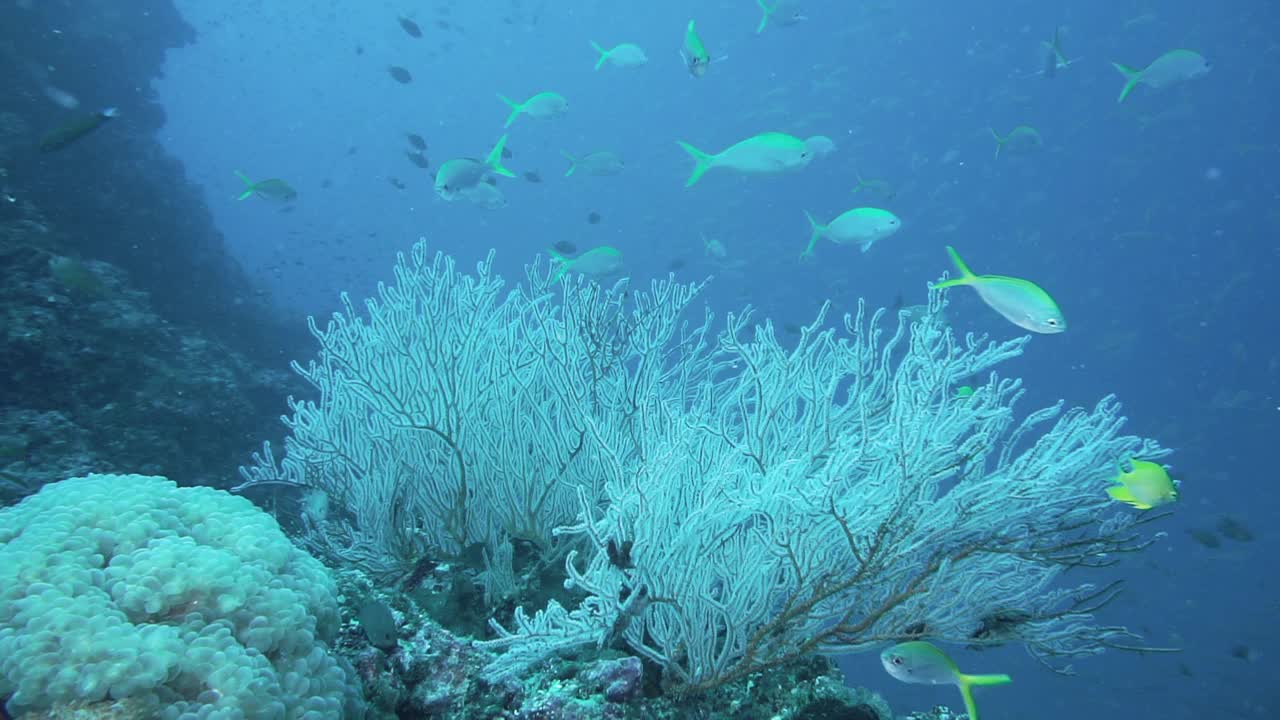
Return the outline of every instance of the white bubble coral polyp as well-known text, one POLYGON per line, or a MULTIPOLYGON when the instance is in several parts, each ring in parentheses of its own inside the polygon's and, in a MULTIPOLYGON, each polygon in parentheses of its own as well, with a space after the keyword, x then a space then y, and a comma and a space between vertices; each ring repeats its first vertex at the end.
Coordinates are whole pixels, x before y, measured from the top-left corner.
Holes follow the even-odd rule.
POLYGON ((328 653, 327 644, 339 625, 336 587, 326 568, 289 541, 272 518, 242 498, 209 488, 181 488, 165 478, 133 475, 91 475, 48 485, 13 507, 0 509, 0 697, 11 696, 5 708, 14 715, 76 701, 123 700, 145 703, 148 716, 168 718, 190 713, 203 717, 342 717, 360 704, 356 681, 348 666, 328 653))

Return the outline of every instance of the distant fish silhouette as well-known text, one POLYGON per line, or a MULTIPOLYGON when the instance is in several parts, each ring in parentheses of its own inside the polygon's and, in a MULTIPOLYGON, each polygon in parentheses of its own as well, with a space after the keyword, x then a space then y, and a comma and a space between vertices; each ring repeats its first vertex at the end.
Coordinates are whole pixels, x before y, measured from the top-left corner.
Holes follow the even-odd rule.
POLYGON ((402 16, 397 19, 400 25, 409 36, 416 38, 421 38, 423 33, 418 24, 408 18, 402 16))

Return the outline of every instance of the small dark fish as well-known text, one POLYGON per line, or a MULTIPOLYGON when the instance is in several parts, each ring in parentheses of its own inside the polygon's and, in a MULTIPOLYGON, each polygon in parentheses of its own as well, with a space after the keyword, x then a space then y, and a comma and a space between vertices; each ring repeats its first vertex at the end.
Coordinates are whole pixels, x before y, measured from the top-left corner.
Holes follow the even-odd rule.
POLYGON ((502 150, 501 154, 503 159, 509 159, 515 156, 512 150, 504 144, 502 150))
POLYGON ((408 133, 407 138, 410 144, 419 151, 423 151, 427 150, 427 143, 423 137, 415 133, 408 133))
POLYGON ((423 580, 435 570, 438 565, 436 561, 426 556, 424 556, 418 560, 413 569, 402 583, 401 590, 407 592, 415 589, 421 584, 423 580))
POLYGON ((355 49, 355 53, 358 55, 363 55, 364 53, 364 48, 361 46, 357 45, 355 49))
POLYGON ((358 146, 350 146, 346 153, 349 157, 350 156, 357 154, 358 150, 358 146))
POLYGON ((72 292, 82 296, 99 297, 106 294, 106 286, 96 272, 87 265, 73 258, 64 256, 55 256, 49 260, 48 264, 51 274, 65 287, 72 292))
POLYGON ((324 178, 321 183, 321 189, 327 189, 332 187, 332 180, 328 178, 324 178))
POLYGON ((903 634, 908 637, 918 638, 924 636, 928 630, 927 624, 922 621, 918 621, 909 625, 903 630, 903 634))
POLYGON ((48 133, 40 141, 39 146, 40 152, 49 152, 62 149, 68 146, 99 128, 104 123, 118 115, 116 108, 107 108, 100 111, 79 117, 48 133))
POLYGON ((1053 79, 1056 75, 1057 70, 1066 68, 1076 61, 1068 59, 1062 50, 1061 41, 1061 28, 1056 26, 1052 40, 1047 42, 1042 42, 1042 46, 1046 51, 1042 73, 1046 79, 1053 79))
POLYGON ((390 183, 398 189, 402 190, 406 189, 406 185, 402 181, 395 177, 389 177, 388 180, 390 183))
POLYGON ((1242 644, 1233 646, 1230 653, 1232 657, 1248 662, 1252 662, 1256 656, 1250 647, 1242 644))
POLYGON ((1055 49, 1058 37, 1058 30, 1055 28, 1054 40, 1047 49, 1044 60, 1043 69, 1043 74, 1046 79, 1052 79, 1056 76, 1056 72, 1058 67, 1058 55, 1055 49))
POLYGON ((1232 516, 1226 515, 1220 518, 1216 526, 1217 531, 1225 537, 1238 542, 1249 542, 1255 539, 1253 532, 1240 521, 1232 516))
POLYGON ((412 75, 408 70, 400 66, 388 66, 387 71, 398 83, 407 84, 412 82, 412 75))
POLYGON ((784 325, 784 329, 788 334, 798 335, 801 333, 801 329, 799 325, 792 323, 787 323, 784 325))
POLYGON ((1012 631, 1022 624, 1034 619, 1031 614, 1018 610, 1002 611, 998 610, 987 616, 980 618, 978 627, 969 637, 976 639, 1006 638, 1011 637, 1012 631))
POLYGON ((530 170, 523 173, 523 176, 526 181, 533 183, 541 183, 542 179, 538 172, 530 170))
POLYGON ((439 29, 446 30, 450 29, 450 25, 447 21, 440 19, 435 20, 435 24, 439 29))
POLYGON ((593 211, 588 214, 587 218, 587 222, 592 225, 599 224, 601 220, 601 215, 597 212, 593 211))
POLYGON ((429 159, 424 154, 420 152, 406 151, 406 155, 411 162, 418 167, 424 169, 429 169, 429 159))
POLYGON ((631 553, 634 541, 626 540, 619 544, 615 542, 611 537, 608 541, 606 548, 608 558, 611 564, 620 569, 629 569, 633 568, 631 553))
POLYGON ((393 650, 396 646, 397 628, 395 619, 389 608, 383 603, 379 601, 371 601, 364 604, 358 614, 359 623, 372 645, 387 651, 393 650))
POLYGON ((574 254, 577 252, 577 247, 572 242, 565 240, 560 240, 553 245, 553 248, 558 252, 566 256, 574 254))
POLYGON ((671 271, 679 270, 685 267, 688 263, 682 258, 675 258, 669 263, 668 268, 671 271))
POLYGON ((1196 528, 1187 529, 1188 534, 1197 542, 1206 548, 1215 549, 1221 547, 1221 541, 1212 531, 1196 528))
POLYGON ((422 38, 422 31, 418 24, 408 18, 401 16, 398 19, 400 25, 409 36, 416 38, 422 38))

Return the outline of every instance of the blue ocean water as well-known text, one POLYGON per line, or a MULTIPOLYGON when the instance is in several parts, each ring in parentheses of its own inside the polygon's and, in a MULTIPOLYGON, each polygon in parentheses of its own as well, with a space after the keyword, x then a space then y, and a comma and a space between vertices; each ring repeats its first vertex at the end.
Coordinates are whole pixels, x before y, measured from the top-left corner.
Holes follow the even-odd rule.
MULTIPOLYGON (((287 315, 326 315, 336 309, 339 290, 366 297, 419 235, 469 266, 494 247, 502 275, 518 280, 524 264, 556 242, 617 246, 637 281, 674 272, 682 280, 715 276, 706 298, 722 312, 750 304, 783 326, 808 322, 825 299, 847 312, 861 297, 876 305, 923 303, 928 282, 951 270, 943 246, 954 245, 976 271, 1031 278, 1057 298, 1071 326, 1066 333, 1035 338, 1024 356, 1006 369, 1027 379, 1026 409, 1050 403, 1089 404, 1105 393, 1119 393, 1135 430, 1178 450, 1170 462, 1183 496, 1159 546, 1114 570, 1129 588, 1104 619, 1140 630, 1154 646, 1183 648, 1176 654, 1113 653, 1076 663, 1076 677, 1055 676, 1015 648, 954 654, 965 671, 1011 673, 1015 684, 979 692, 986 718, 1265 718, 1280 706, 1274 683, 1280 597, 1272 569, 1278 518, 1272 450, 1280 424, 1275 277, 1280 263, 1280 183, 1272 170, 1280 156, 1275 99, 1280 80, 1279 11, 1270 3, 1112 2, 1043 3, 805 2, 805 21, 755 34, 760 9, 749 0, 695 3, 522 2, 186 2, 179 3, 200 40, 172 53, 158 91, 169 118, 162 139, 200 184, 232 249, 287 315), (564 94, 571 110, 556 119, 519 118, 509 130, 510 169, 542 178, 501 182, 509 205, 496 211, 439 199, 431 189, 435 166, 453 157, 483 156, 502 133, 507 109, 495 94, 523 98, 545 89, 564 94), (676 139, 712 152, 765 130, 831 137, 839 149, 799 172, 761 178, 714 170, 692 188, 682 187, 692 165, 676 139), (882 206, 903 218, 903 229, 864 254, 823 241, 812 263, 798 260, 809 233, 803 210, 825 219, 862 204, 882 206), (1115 101, 1124 81, 1109 62, 1142 66, 1171 48, 1195 48, 1214 64, 1208 76, 1160 90, 1140 86, 1122 105, 1115 101), (300 193, 291 213, 263 201, 238 202, 235 171, 287 179, 300 193), (562 152, 617 151, 628 165, 619 177, 564 176, 562 152), (589 42, 636 42, 651 58, 644 68, 594 70, 589 42), (1037 154, 997 157, 988 126, 1004 132, 1021 123, 1036 127, 1045 141, 1037 154), (690 78, 677 50, 691 16, 716 60, 704 78, 690 78), (1187 531, 1213 527, 1225 516, 1251 527, 1255 541, 1206 548, 1187 531), (1072 65, 1045 79, 1040 45, 1057 27, 1072 65), (425 137, 433 170, 422 171, 404 158, 408 131, 425 137), (860 177, 884 179, 893 193, 852 192, 860 177), (728 264, 705 254, 703 237, 724 242, 728 264), (425 37, 408 36, 396 21, 401 14, 416 19, 425 37), (412 83, 394 81, 387 66, 408 68, 412 83)), ((877 689, 901 710, 957 701, 953 689, 898 685, 870 654, 842 660, 852 683, 877 689)), ((1003 338, 1022 333, 960 288, 947 312, 955 327, 1003 338)))

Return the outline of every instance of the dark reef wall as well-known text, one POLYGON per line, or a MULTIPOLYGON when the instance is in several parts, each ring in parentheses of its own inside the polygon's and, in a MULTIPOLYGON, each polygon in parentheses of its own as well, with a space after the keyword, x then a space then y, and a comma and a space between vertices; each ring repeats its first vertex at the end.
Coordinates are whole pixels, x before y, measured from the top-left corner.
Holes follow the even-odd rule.
POLYGON ((195 34, 168 0, 12 0, 0 3, 0 201, 0 323, 0 503, 9 502, 44 482, 96 470, 163 473, 180 482, 225 485, 236 479, 235 469, 263 439, 279 436, 283 396, 298 389, 285 361, 311 349, 304 328, 277 323, 236 262, 229 256, 198 191, 185 177, 182 166, 153 140, 165 117, 151 90, 151 80, 161 72, 166 50, 195 41, 195 34), (37 149, 41 136, 81 112, 116 106, 121 116, 67 148, 44 154, 37 149), (52 88, 71 93, 82 102, 76 111, 51 101, 52 88))
POLYGON ((164 110, 155 100, 150 81, 161 74, 166 50, 195 42, 196 32, 181 18, 170 0, 13 0, 0 4, 0 136, 0 221, 28 219, 53 227, 69 251, 118 265, 128 273, 133 284, 151 295, 157 312, 167 319, 195 324, 245 351, 283 365, 278 349, 282 342, 302 340, 304 329, 273 327, 271 309, 260 302, 243 271, 224 250, 224 244, 197 189, 186 179, 181 163, 166 154, 153 137, 165 120, 164 110), (80 113, 110 106, 118 107, 121 116, 68 148, 46 154, 38 151, 40 137, 80 113), (50 87, 69 92, 82 101, 79 110, 64 109, 48 98, 50 87), (275 336, 283 329, 289 338, 275 336))
POLYGON ((236 468, 263 439, 280 436, 281 395, 298 382, 290 371, 266 368, 194 328, 166 321, 154 312, 147 294, 132 288, 125 273, 107 262, 77 259, 51 249, 50 230, 36 223, 0 223, 0 262, 6 278, 0 290, 0 505, 9 503, 47 483, 90 472, 129 472, 164 475, 182 483, 225 487, 238 479, 236 468))

